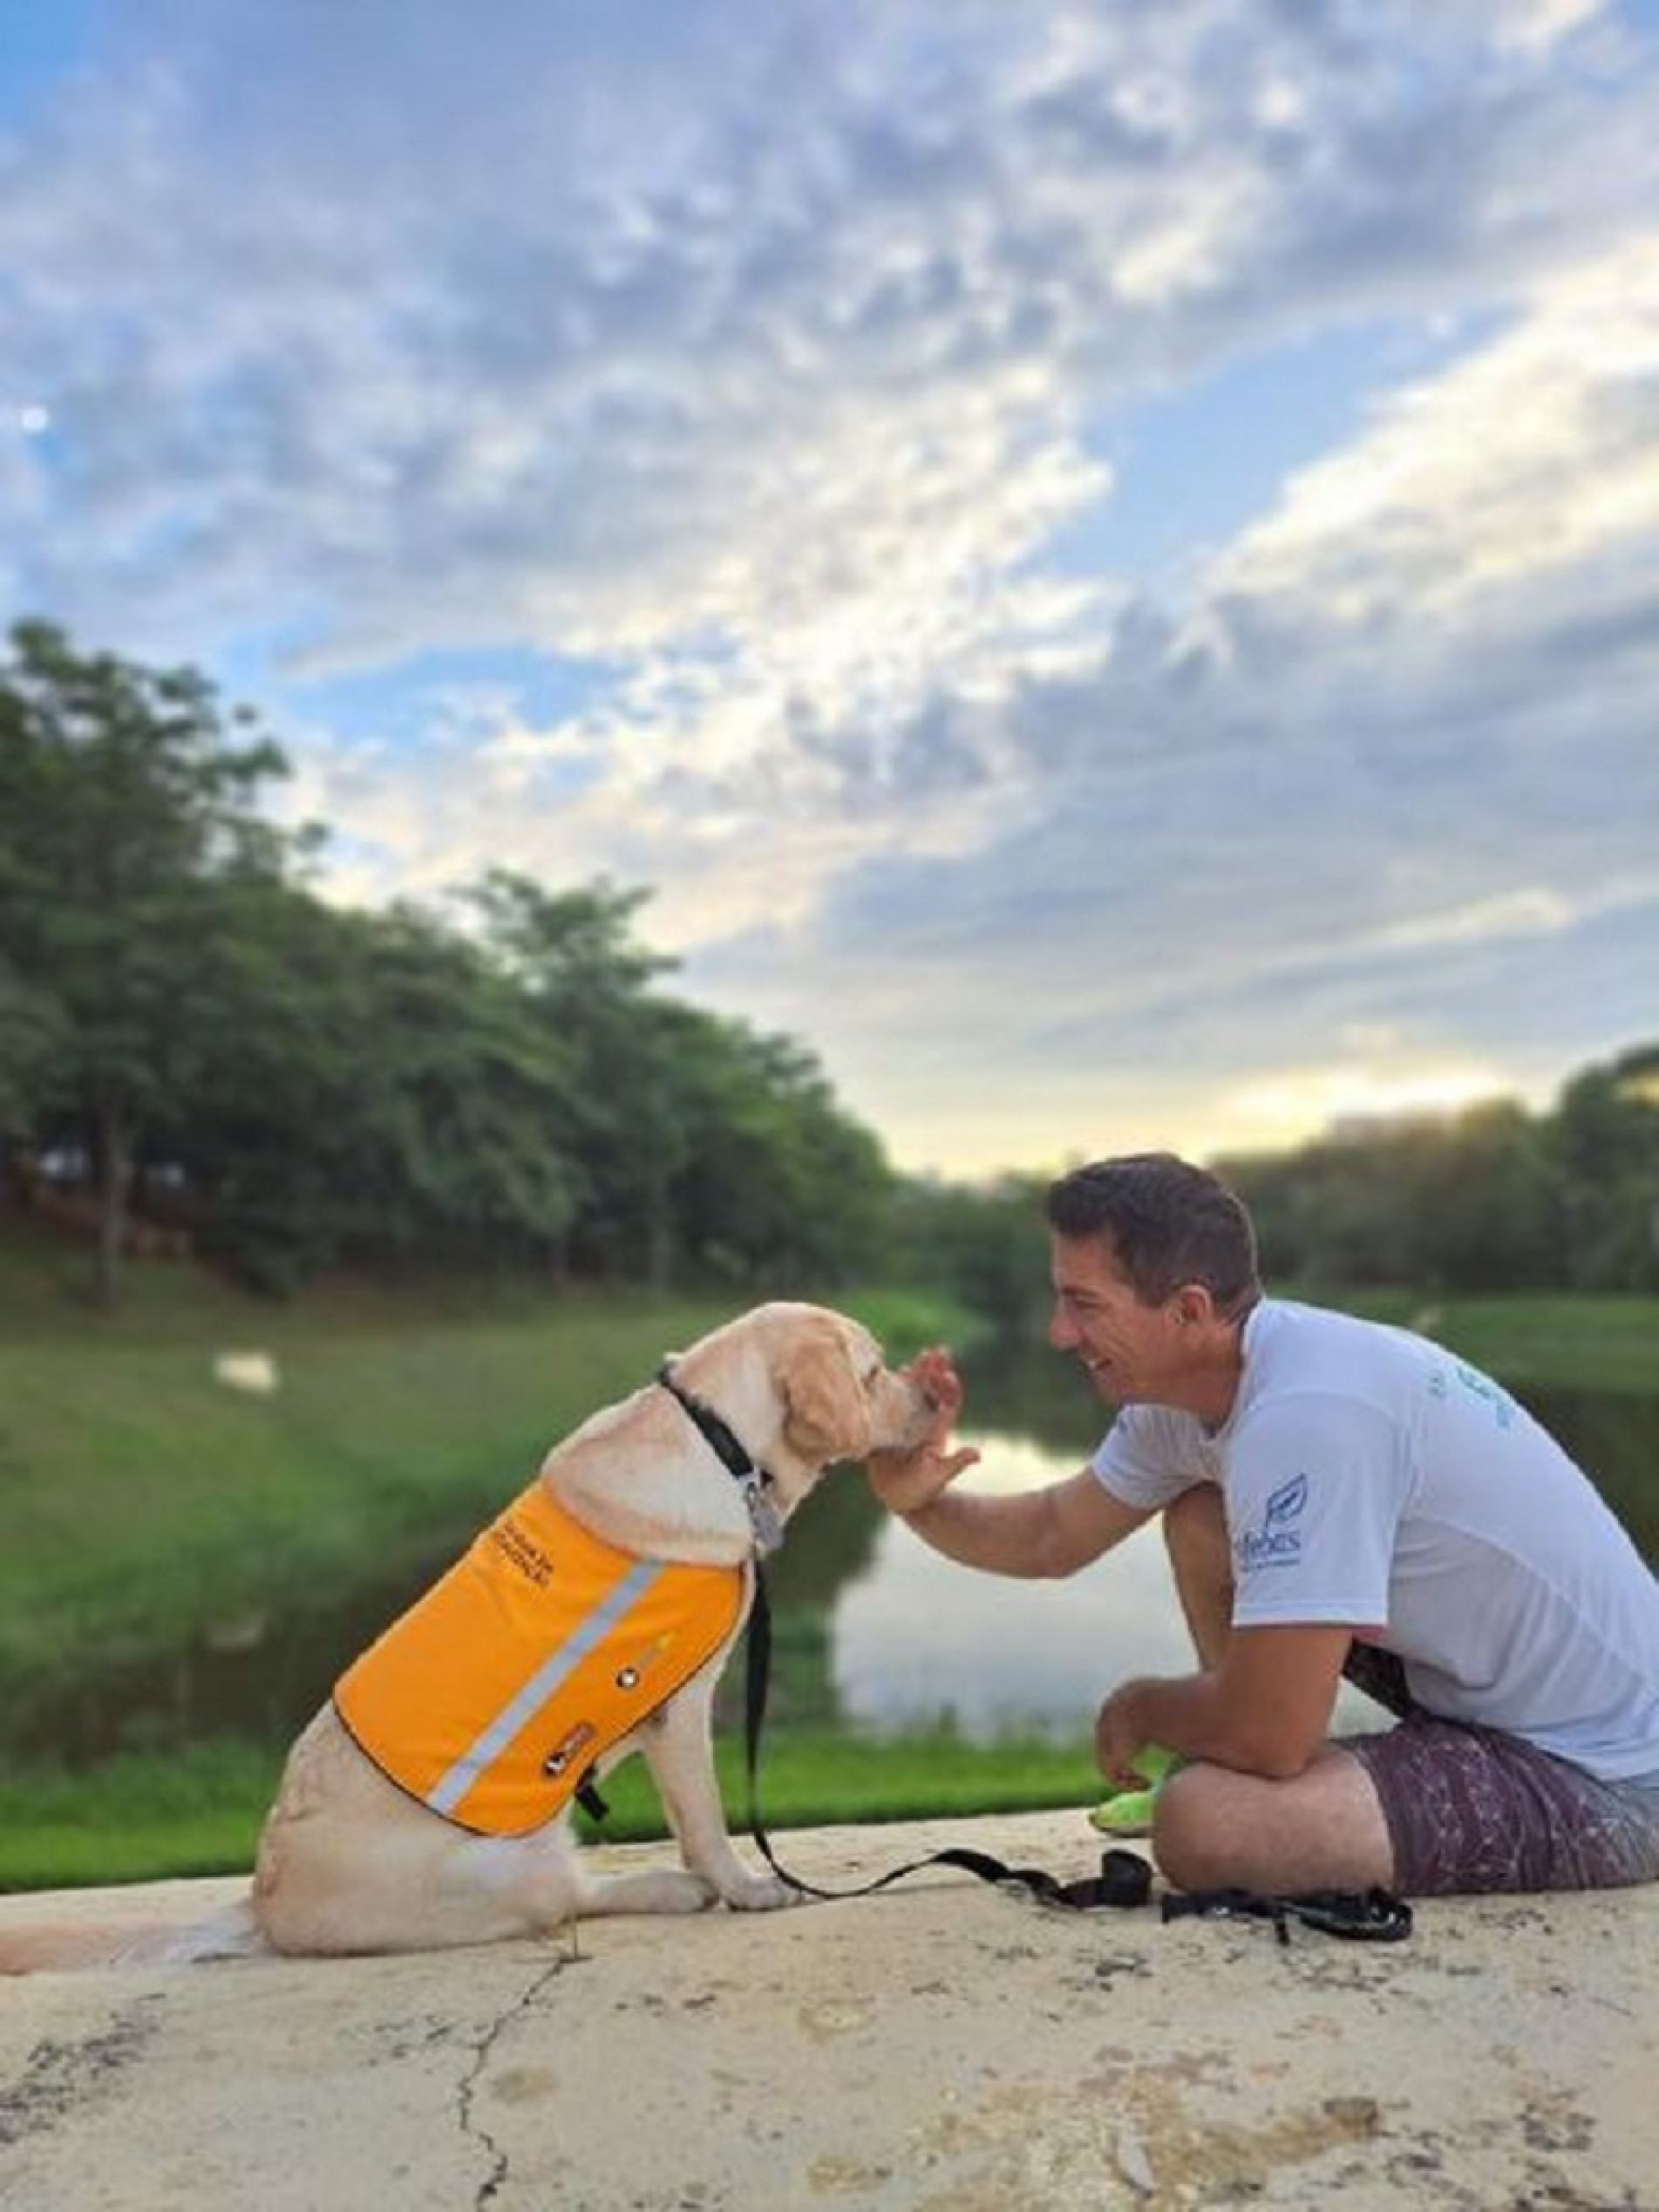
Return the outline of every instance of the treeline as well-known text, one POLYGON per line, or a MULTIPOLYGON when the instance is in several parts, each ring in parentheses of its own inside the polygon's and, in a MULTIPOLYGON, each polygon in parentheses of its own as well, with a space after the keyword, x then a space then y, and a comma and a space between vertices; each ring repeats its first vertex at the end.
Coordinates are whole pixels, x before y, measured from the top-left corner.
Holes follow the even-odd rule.
MULTIPOLYGON (((1507 1099, 1484 1103, 1453 1115, 1394 1119, 1358 1125, 1291 1152, 1209 1160, 1247 1202, 1257 1227, 1262 1275, 1270 1288, 1314 1294, 1394 1286, 1452 1294, 1529 1291, 1659 1292, 1659 1043, 1574 1074, 1550 1111, 1538 1115, 1507 1099)), ((1046 1177, 1010 1176, 986 1188, 908 1185, 894 1196, 891 1263, 910 1279, 947 1283, 963 1301, 1012 1334, 1040 1324, 1048 1299, 1046 1239, 1041 1229, 1046 1177)))
POLYGON ((449 915, 406 903, 369 913, 330 906, 311 887, 321 831, 276 829, 258 800, 289 764, 248 712, 228 710, 201 675, 78 652, 51 624, 17 625, 0 675, 0 1140, 13 1204, 86 1209, 102 1299, 114 1299, 124 1252, 171 1232, 260 1286, 286 1290, 330 1265, 459 1264, 655 1282, 701 1280, 778 1287, 840 1280, 878 1248, 892 1180, 879 1140, 840 1109, 811 1051, 678 1001, 659 987, 667 967, 634 934, 643 892, 599 883, 561 892, 500 872, 466 888, 449 915))
POLYGON ((1574 1074, 1549 1112, 1534 1115, 1511 1100, 1484 1102, 1453 1116, 1411 1118, 1361 1127, 1281 1157, 1222 1160, 1214 1163, 1248 1201, 1256 1222, 1264 1274, 1314 1288, 1405 1284, 1451 1293, 1534 1290, 1634 1292, 1659 1290, 1659 1043, 1574 1074))
MULTIPOLYGON (((876 1135, 844 1112, 810 1049, 680 1002, 662 987, 670 966, 635 935, 644 892, 602 882, 561 891, 495 871, 439 910, 401 902, 375 913, 332 907, 312 887, 323 830, 279 830, 259 801, 288 766, 277 745, 200 675, 78 652, 52 625, 17 626, 0 670, 0 1166, 12 1204, 85 1215, 103 1298, 115 1297, 123 1252, 171 1235, 276 1291, 335 1265, 478 1268, 762 1293, 880 1278, 928 1283, 1010 1330, 1041 1321, 1048 1277, 1039 1175, 972 1187, 896 1178, 876 1135)), ((1361 1126, 1288 1154, 1216 1161, 1254 1212, 1268 1282, 1311 1289, 1659 1290, 1659 1043, 1574 1075, 1546 1114, 1500 1101, 1453 1117, 1361 1126)))

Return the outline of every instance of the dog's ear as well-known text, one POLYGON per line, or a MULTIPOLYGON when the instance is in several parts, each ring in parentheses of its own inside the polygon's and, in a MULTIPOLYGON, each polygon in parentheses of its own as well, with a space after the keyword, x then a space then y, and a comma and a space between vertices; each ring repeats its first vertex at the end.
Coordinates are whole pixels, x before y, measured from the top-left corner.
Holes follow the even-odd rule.
POLYGON ((840 1330, 826 1330, 806 1336, 791 1347, 779 1378, 786 1410, 785 1434, 802 1457, 821 1463, 836 1459, 866 1458, 873 1446, 873 1426, 868 1397, 854 1363, 853 1347, 840 1330))

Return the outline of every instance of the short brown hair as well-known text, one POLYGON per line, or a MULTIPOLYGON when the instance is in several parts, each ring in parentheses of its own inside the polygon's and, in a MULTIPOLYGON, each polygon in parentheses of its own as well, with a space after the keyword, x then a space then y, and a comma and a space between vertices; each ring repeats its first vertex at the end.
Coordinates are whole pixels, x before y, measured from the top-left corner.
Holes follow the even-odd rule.
POLYGON ((1261 1296, 1254 1230, 1242 1201, 1216 1175, 1167 1153, 1147 1153, 1114 1158, 1079 1167, 1051 1183, 1046 1196, 1046 1215, 1051 1229, 1065 1237, 1098 1236, 1109 1243, 1114 1261, 1144 1303, 1158 1304, 1187 1283, 1207 1288, 1219 1312, 1231 1319, 1248 1310, 1261 1296))

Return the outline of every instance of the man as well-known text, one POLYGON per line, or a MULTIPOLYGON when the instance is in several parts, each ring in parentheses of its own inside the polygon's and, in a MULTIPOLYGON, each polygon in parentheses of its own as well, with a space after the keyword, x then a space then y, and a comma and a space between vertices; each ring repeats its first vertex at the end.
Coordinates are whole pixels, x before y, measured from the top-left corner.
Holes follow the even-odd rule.
POLYGON ((1411 1894, 1609 1887, 1659 1878, 1659 1585, 1583 1473, 1506 1392, 1439 1347, 1404 1331, 1262 1296, 1249 1216, 1218 1178, 1165 1154, 1097 1162, 1064 1176, 1049 1192, 1055 1348, 1076 1354, 1118 1416, 1088 1467, 1070 1479, 1012 1497, 954 1487, 978 1453, 948 1444, 962 1389, 944 1353, 923 1355, 945 1409, 938 1435, 914 1454, 871 1463, 876 1494, 935 1549, 962 1564, 1021 1576, 1070 1576, 1159 1513, 1199 1667, 1189 1676, 1124 1681, 1101 1706, 1095 1737, 1101 1771, 1120 1787, 1145 1780, 1136 1756, 1154 1745, 1178 1755, 1154 1801, 1152 1849, 1165 1876, 1181 1889, 1237 1886, 1277 1895, 1378 1885, 1411 1894), (1328 1740, 1326 1731, 1344 1671, 1401 1717, 1387 1732, 1328 1740))

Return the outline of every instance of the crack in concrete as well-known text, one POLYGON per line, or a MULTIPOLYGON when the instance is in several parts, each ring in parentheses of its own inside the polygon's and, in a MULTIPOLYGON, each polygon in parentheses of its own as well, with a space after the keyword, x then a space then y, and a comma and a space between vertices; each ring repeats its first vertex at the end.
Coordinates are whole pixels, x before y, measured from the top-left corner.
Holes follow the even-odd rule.
POLYGON ((473 2199, 474 2212, 485 2212, 507 2181, 510 2166, 508 2154, 487 2127, 475 2117, 477 2094, 499 2040, 512 2025, 534 2008, 543 1991, 571 1964, 581 1963, 581 1953, 574 1948, 538 1972, 513 2004, 497 2015, 472 2045, 472 2063, 458 2084, 457 2116, 462 2135, 478 2145, 489 2164, 473 2199))

